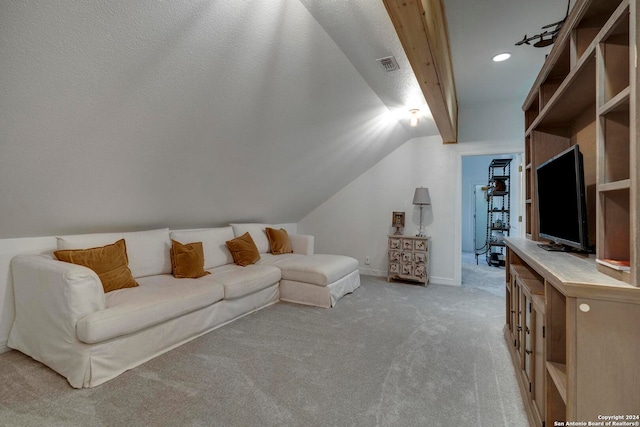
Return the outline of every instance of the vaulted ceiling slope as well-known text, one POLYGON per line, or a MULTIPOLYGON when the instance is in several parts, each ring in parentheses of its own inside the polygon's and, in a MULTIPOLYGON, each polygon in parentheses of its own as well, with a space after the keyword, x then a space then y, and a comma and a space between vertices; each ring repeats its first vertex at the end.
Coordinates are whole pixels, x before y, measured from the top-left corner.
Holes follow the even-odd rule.
POLYGON ((413 136, 396 119, 341 49, 299 0, 216 1, 202 0, 112 2, 35 0, 0 4, 0 238, 162 227, 182 228, 219 225, 232 221, 295 222, 413 136))

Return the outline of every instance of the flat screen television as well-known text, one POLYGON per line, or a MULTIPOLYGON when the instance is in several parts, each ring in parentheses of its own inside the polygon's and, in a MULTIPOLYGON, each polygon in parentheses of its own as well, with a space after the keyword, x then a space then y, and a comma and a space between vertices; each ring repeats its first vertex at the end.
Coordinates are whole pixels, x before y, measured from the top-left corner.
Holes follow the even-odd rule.
POLYGON ((588 229, 584 177, 583 160, 578 145, 574 145, 537 167, 536 171, 537 185, 539 236, 554 242, 549 245, 542 244, 538 246, 548 250, 590 252, 588 229))

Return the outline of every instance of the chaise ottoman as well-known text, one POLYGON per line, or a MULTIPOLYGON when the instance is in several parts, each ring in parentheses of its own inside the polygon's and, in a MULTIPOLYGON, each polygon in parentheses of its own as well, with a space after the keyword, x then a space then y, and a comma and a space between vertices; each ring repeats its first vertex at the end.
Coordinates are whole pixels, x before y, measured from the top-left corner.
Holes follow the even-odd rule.
POLYGON ((275 255, 269 254, 263 254, 258 264, 276 266, 281 270, 280 293, 280 300, 296 303, 327 308, 333 307, 342 296, 352 292, 360 286, 359 264, 356 259, 342 255, 314 254, 310 255, 290 254, 275 255))
POLYGON ((290 302, 326 308, 333 307, 342 296, 352 292, 360 286, 359 264, 356 259, 342 255, 314 254, 314 237, 310 235, 294 234, 288 235, 293 253, 287 253, 275 255, 270 252, 270 245, 265 231, 267 227, 277 229, 281 226, 259 223, 231 223, 235 237, 249 233, 257 248, 261 258, 256 264, 275 266, 281 270, 280 291, 280 300, 290 302))

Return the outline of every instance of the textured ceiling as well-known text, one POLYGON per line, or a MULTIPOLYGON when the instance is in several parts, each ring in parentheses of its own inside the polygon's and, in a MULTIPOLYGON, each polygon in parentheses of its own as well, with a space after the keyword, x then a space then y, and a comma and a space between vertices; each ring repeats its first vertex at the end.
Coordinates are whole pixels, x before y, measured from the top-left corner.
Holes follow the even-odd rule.
MULTIPOLYGON (((526 33, 530 36, 542 32, 541 26, 561 20, 565 16, 567 5, 566 0, 484 0, 480 1, 458 0, 442 0, 448 22, 450 43, 458 103, 464 105, 509 100, 523 101, 552 47, 514 46, 526 33), (512 59, 502 63, 496 63, 491 60, 494 55, 506 51, 512 53, 512 59)), ((428 111, 424 98, 386 11, 382 0, 299 0, 324 28, 383 102, 400 117, 410 108, 420 108, 428 111), (376 58, 394 54, 400 65, 400 70, 392 73, 383 73, 375 62, 376 58)), ((438 133, 432 120, 426 119, 418 129, 407 128, 413 136, 433 135, 438 133)))
POLYGON ((327 33, 298 0, 214 1, 122 1, 0 2, 0 192, 0 238, 164 226, 176 228, 218 225, 233 221, 295 222, 411 137, 327 33))
POLYGON ((438 135, 438 132, 418 83, 405 54, 382 0, 300 0, 344 53, 368 84, 405 127, 412 137, 438 135), (394 55, 398 63, 400 70, 385 72, 375 59, 394 55), (418 126, 412 128, 408 124, 408 110, 418 108, 422 114, 418 126))
POLYGON ((526 34, 530 36, 543 32, 541 26, 559 21, 564 18, 567 8, 567 0, 484 0, 480 1, 458 0, 443 0, 448 21, 451 51, 459 105, 485 103, 495 100, 515 99, 519 102, 523 102, 544 62, 545 57, 550 51, 552 47, 540 48, 525 45, 514 46, 526 34), (499 63, 492 62, 492 56, 502 52, 509 52, 513 55, 509 60, 499 63))

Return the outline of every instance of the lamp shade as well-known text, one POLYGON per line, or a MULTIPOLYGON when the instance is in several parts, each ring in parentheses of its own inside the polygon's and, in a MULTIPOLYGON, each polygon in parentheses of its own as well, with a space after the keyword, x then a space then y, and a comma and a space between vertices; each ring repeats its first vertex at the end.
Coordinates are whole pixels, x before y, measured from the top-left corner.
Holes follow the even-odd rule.
POLYGON ((415 192, 413 200, 413 204, 416 205, 430 205, 431 203, 428 188, 423 187, 419 187, 415 189, 415 192))

